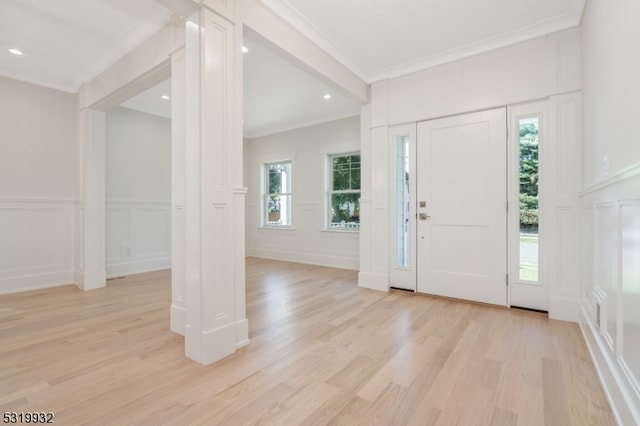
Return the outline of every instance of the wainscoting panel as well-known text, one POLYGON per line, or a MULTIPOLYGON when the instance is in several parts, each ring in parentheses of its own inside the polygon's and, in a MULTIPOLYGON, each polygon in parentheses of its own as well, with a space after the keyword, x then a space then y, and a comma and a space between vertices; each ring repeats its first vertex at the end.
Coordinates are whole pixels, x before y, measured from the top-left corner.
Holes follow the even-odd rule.
POLYGON ((605 302, 601 309, 601 331, 612 351, 615 346, 617 327, 617 281, 616 277, 617 269, 617 249, 616 204, 609 202, 596 205, 595 212, 595 238, 594 242, 596 263, 594 261, 595 271, 595 286, 604 294, 605 302))
POLYGON ((636 392, 640 393, 640 201, 624 201, 620 203, 621 244, 621 306, 619 320, 621 325, 620 354, 624 370, 635 388, 636 392))
POLYGON ((294 228, 272 228, 259 226, 260 212, 260 206, 253 203, 246 203, 246 215, 248 219, 246 252, 247 256, 324 266, 354 270, 358 270, 359 264, 358 252, 359 248, 359 232, 327 230, 322 228, 322 220, 324 213, 322 203, 312 202, 302 202, 294 204, 294 228))
POLYGON ((73 283, 73 260, 75 233, 74 221, 76 202, 72 200, 54 199, 31 199, 1 198, 0 203, 0 294, 4 294, 73 283))
POLYGON ((615 413, 620 424, 640 424, 640 164, 612 176, 582 192, 583 210, 583 226, 582 293, 581 326, 615 413))
POLYGON ((112 200, 106 202, 106 273, 109 278, 126 275, 171 268, 171 203, 162 201, 130 201, 112 200))

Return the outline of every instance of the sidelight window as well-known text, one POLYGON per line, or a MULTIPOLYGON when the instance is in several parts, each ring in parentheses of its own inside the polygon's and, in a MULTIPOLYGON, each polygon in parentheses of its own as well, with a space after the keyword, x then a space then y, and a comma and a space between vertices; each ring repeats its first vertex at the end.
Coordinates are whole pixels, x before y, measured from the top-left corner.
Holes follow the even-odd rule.
POLYGON ((520 186, 519 201, 520 231, 520 251, 519 279, 523 281, 538 282, 539 278, 539 170, 539 117, 519 119, 520 154, 519 167, 520 186))

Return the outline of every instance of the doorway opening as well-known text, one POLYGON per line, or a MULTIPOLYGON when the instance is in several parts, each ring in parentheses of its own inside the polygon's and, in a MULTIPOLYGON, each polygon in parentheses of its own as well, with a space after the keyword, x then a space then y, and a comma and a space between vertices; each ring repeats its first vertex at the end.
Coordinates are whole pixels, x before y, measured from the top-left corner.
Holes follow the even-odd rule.
POLYGON ((105 119, 106 136, 105 145, 105 178, 106 274, 109 278, 167 269, 171 266, 171 80, 168 79, 135 96, 106 112, 105 119))

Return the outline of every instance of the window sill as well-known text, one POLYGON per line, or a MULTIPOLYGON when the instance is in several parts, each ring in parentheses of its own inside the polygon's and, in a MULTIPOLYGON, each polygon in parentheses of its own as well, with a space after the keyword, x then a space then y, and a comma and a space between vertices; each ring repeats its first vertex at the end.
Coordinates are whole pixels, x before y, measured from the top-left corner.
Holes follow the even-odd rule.
POLYGON ((518 279, 515 280, 516 285, 517 284, 533 286, 541 287, 544 285, 539 281, 533 281, 523 280, 518 278, 518 279))
POLYGON ((258 228, 259 230, 274 231, 296 231, 296 228, 291 226, 262 226, 258 228))
POLYGON ((330 233, 347 234, 355 234, 355 235, 359 234, 359 228, 357 229, 341 228, 325 228, 320 230, 320 232, 330 233))

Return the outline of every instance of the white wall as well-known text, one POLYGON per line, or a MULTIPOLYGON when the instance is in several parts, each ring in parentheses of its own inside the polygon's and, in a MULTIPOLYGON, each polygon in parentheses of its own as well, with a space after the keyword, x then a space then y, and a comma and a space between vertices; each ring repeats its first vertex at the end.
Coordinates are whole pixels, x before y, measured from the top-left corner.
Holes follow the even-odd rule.
POLYGON ((580 113, 581 109, 581 32, 578 27, 407 75, 374 83, 371 88, 371 103, 363 117, 370 116, 363 128, 362 149, 363 155, 363 189, 361 207, 362 217, 359 286, 387 291, 389 284, 389 247, 393 247, 389 239, 389 227, 395 220, 387 202, 393 188, 388 176, 395 176, 387 160, 390 135, 395 125, 533 101, 543 101, 546 110, 545 123, 547 152, 553 152, 552 163, 547 162, 541 172, 541 191, 547 194, 547 202, 541 205, 542 215, 551 219, 547 222, 549 233, 542 254, 545 284, 549 289, 549 313, 552 318, 577 321, 579 312, 579 277, 575 272, 578 258, 571 255, 579 250, 579 228, 571 225, 581 221, 578 194, 582 184, 580 162, 575 159, 581 157, 580 113))
POLYGON ((249 188, 246 211, 246 252, 248 256, 269 258, 358 270, 359 252, 359 232, 327 231, 325 225, 327 160, 329 154, 360 151, 360 123, 359 116, 253 139, 245 139, 245 156, 246 184, 249 188), (261 223, 262 177, 264 163, 291 158, 293 170, 293 229, 264 228, 261 223))
POLYGON ((600 374, 620 424, 640 424, 640 147, 635 124, 640 113, 640 58, 637 53, 637 41, 640 37, 637 19, 640 14, 640 3, 634 0, 619 0, 611 2, 588 1, 583 19, 583 66, 584 116, 583 127, 585 155, 583 159, 585 188, 582 193, 583 214, 582 287, 582 301, 581 324, 600 374))
POLYGON ((108 277, 170 268, 171 233, 171 123, 169 119, 119 107, 106 113, 106 268, 108 277))
POLYGON ((76 134, 76 95, 0 77, 0 200, 0 294, 71 283, 73 278, 74 222, 78 193, 79 159, 76 134))
POLYGON ((581 34, 577 27, 499 49, 404 76, 373 83, 371 89, 371 127, 405 123, 507 105, 529 100, 541 99, 553 95, 581 90, 580 62, 581 34))

